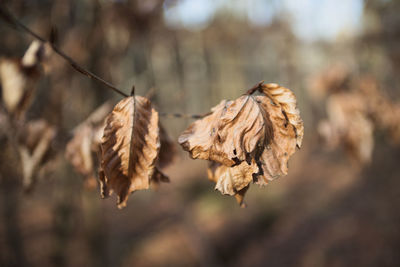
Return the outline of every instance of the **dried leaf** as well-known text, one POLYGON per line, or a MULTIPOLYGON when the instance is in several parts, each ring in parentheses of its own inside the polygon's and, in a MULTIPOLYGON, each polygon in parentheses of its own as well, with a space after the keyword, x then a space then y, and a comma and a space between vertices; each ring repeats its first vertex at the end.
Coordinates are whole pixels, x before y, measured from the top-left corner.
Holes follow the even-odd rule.
POLYGON ((400 102, 395 102, 386 95, 384 91, 380 90, 376 78, 369 76, 362 76, 358 81, 356 85, 360 92, 359 96, 361 96, 365 106, 367 107, 367 113, 372 119, 376 127, 380 128, 386 132, 393 143, 400 144, 400 102))
POLYGON ((38 66, 44 58, 46 53, 48 49, 49 48, 45 49, 45 44, 39 41, 35 40, 30 45, 21 60, 21 65, 25 68, 30 68, 38 66))
MULTIPOLYGON (((296 145, 299 149, 301 146, 304 134, 304 127, 303 122, 300 116, 300 112, 297 106, 297 101, 294 93, 290 90, 277 84, 271 83, 262 86, 262 92, 271 99, 273 105, 267 105, 266 109, 270 116, 273 125, 276 126, 274 119, 280 120, 281 122, 285 121, 286 123, 280 124, 281 128, 291 128, 294 130, 288 135, 292 135, 289 137, 292 138, 293 132, 295 133, 296 145), (284 116, 285 120, 282 119, 282 115, 284 116), (275 110, 273 114, 271 110, 275 110), (273 108, 274 107, 280 107, 278 108, 273 108), (268 108, 272 109, 270 110, 268 108)), ((266 101, 262 101, 263 105, 266 101)), ((262 97, 258 97, 259 100, 262 97)), ((274 128, 274 133, 276 132, 274 128)), ((278 130, 278 126, 276 130, 278 130)))
POLYGON ((252 154, 256 153, 257 148, 263 148, 264 143, 268 140, 272 138, 272 128, 268 118, 265 112, 260 106, 255 97, 249 95, 245 95, 234 101, 223 101, 218 105, 212 109, 213 113, 206 117, 193 123, 179 138, 179 142, 185 150, 189 151, 192 158, 196 158, 216 161, 227 166, 231 166, 246 159, 252 154))
POLYGON ((56 131, 55 127, 49 125, 45 120, 41 119, 36 121, 31 121, 27 124, 23 135, 19 139, 19 151, 22 163, 23 179, 23 185, 26 190, 29 190, 32 186, 34 182, 34 177, 37 172, 44 163, 44 159, 47 152, 49 151, 51 143, 56 135, 56 131))
POLYGON ((331 149, 343 144, 348 154, 358 162, 362 164, 370 162, 372 155, 374 144, 373 136, 374 124, 368 115, 369 111, 368 104, 365 100, 362 94, 354 93, 338 93, 328 97, 327 108, 328 120, 320 121, 318 128, 319 132, 331 149))
POLYGON ((257 96, 257 100, 261 103, 263 109, 267 111, 270 119, 273 130, 273 137, 265 147, 261 157, 260 164, 262 167, 262 173, 258 177, 257 184, 264 185, 270 181, 288 173, 288 159, 296 152, 296 147, 300 148, 301 146, 304 133, 304 129, 303 122, 300 116, 299 111, 296 106, 296 99, 294 94, 288 89, 275 84, 266 84, 262 89, 264 93, 269 99, 262 96, 257 96))
POLYGON ((346 133, 345 140, 345 147, 349 154, 354 158, 358 160, 362 163, 369 163, 372 158, 372 154, 374 146, 374 140, 373 136, 374 126, 373 122, 362 113, 357 113, 350 115, 352 118, 352 124, 350 130, 346 133))
POLYGON ((215 162, 211 162, 207 172, 210 180, 216 183, 215 189, 220 191, 222 194, 234 196, 238 196, 237 199, 240 205, 244 204, 243 201, 244 194, 249 186, 250 182, 252 182, 254 177, 253 174, 258 173, 259 169, 257 165, 254 161, 250 164, 244 161, 241 164, 231 167, 226 166, 215 162))
POLYGON ((112 112, 107 118, 101 145, 102 154, 101 167, 99 175, 102 191, 102 196, 107 198, 114 190, 119 198, 117 202, 119 208, 126 206, 126 202, 130 193, 140 189, 149 189, 149 184, 152 178, 156 181, 160 181, 165 180, 161 174, 156 168, 156 161, 158 157, 160 146, 158 114, 152 107, 150 101, 143 97, 138 96, 134 97, 128 97, 119 102, 114 108, 112 112))
POLYGON ((296 147, 300 148, 304 132, 303 123, 296 105, 296 99, 293 93, 288 89, 275 84, 265 84, 261 83, 254 87, 246 94, 233 101, 223 100, 220 104, 213 108, 211 114, 191 124, 179 137, 179 142, 185 150, 189 152, 192 158, 206 159, 221 164, 210 169, 209 175, 217 184, 217 189, 224 194, 235 195, 241 190, 248 186, 254 177, 257 184, 262 185, 267 184, 268 181, 287 174, 287 163, 290 157, 295 152, 296 147), (256 90, 262 94, 258 96, 252 95, 256 90))
POLYGON ((24 113, 31 103, 38 79, 39 78, 40 70, 39 64, 42 58, 43 44, 35 40, 30 46, 21 60, 19 60, 4 58, 0 59, 0 80, 1 84, 3 101, 8 112, 15 115, 20 116, 24 113))
POLYGON ((73 138, 67 143, 65 155, 67 160, 71 163, 75 170, 85 176, 85 183, 88 187, 86 188, 92 189, 96 187, 94 160, 94 154, 99 153, 100 149, 101 138, 103 134, 104 124, 105 118, 112 109, 111 103, 107 102, 98 108, 82 123, 75 128, 73 138))
MULTIPOLYGON (((211 109, 212 113, 205 117, 192 123, 179 137, 178 141, 185 151, 189 151, 191 157, 195 159, 204 159, 217 161, 229 166, 233 165, 235 161, 227 157, 226 153, 222 152, 220 144, 216 142, 221 139, 217 132, 219 124, 219 119, 226 110, 232 103, 231 101, 222 100, 218 105, 211 109)), ((233 150, 230 147, 229 150, 233 150)))
POLYGON ((350 71, 348 66, 338 63, 331 66, 327 69, 311 77, 307 90, 314 101, 319 101, 323 98, 330 94, 339 92, 347 89, 350 75, 350 71))
POLYGON ((94 129, 89 125, 83 125, 76 132, 73 138, 68 143, 66 147, 65 155, 67 160, 71 163, 75 170, 85 176, 86 179, 92 179, 94 175, 94 163, 92 153, 92 149, 94 141, 94 129))
POLYGON ((365 75, 351 79, 351 87, 348 92, 341 92, 330 95, 326 104, 326 108, 328 119, 322 120, 318 126, 318 132, 323 138, 329 149, 333 149, 341 145, 343 145, 348 155, 360 164, 371 162, 374 145, 373 133, 375 128, 381 129, 388 134, 392 141, 396 143, 400 143, 400 105, 394 102, 379 88, 377 80, 373 76, 365 75))

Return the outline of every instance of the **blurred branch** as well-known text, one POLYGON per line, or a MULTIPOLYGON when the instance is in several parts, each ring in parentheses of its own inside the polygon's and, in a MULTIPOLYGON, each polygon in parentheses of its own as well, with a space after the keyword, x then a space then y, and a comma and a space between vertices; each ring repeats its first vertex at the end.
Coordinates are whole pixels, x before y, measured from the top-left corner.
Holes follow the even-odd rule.
POLYGON ((159 112, 159 115, 162 116, 166 117, 181 118, 199 119, 200 119, 212 113, 210 112, 203 114, 187 114, 175 113, 171 113, 159 112))
POLYGON ((2 5, 0 5, 0 17, 7 22, 19 28, 30 35, 42 42, 50 44, 54 52, 56 53, 69 63, 74 69, 82 74, 86 75, 88 77, 101 83, 107 87, 111 89, 117 93, 125 97, 129 96, 123 92, 110 83, 99 77, 93 73, 78 65, 73 59, 68 56, 62 51, 52 42, 47 41, 46 39, 34 32, 29 28, 23 24, 15 17, 2 5))
MULTIPOLYGON (((2 5, 0 3, 0 18, 9 23, 17 28, 19 28, 33 37, 38 40, 44 43, 49 43, 54 52, 60 56, 70 64, 75 70, 88 77, 101 83, 110 89, 124 97, 128 97, 129 95, 123 92, 110 83, 101 78, 93 73, 77 64, 72 58, 65 54, 62 50, 58 48, 54 42, 55 38, 52 33, 50 42, 43 37, 33 31, 22 23, 14 16, 2 5)), ((161 112, 159 114, 160 116, 180 118, 190 118, 195 119, 202 118, 210 113, 202 114, 198 114, 188 115, 189 114, 172 113, 174 114, 161 112)), ((131 96, 134 92, 134 88, 133 86, 131 96)))

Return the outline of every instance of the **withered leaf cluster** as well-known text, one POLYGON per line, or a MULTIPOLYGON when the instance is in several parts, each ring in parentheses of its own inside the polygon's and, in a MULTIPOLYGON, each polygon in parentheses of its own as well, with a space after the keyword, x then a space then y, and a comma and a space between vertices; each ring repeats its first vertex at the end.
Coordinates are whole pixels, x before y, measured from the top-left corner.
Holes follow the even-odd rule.
POLYGON ((323 138, 328 148, 332 149, 343 146, 348 155, 357 163, 362 165, 371 162, 374 145, 374 130, 379 129, 386 133, 394 143, 400 143, 400 104, 391 100, 381 91, 375 78, 370 76, 362 76, 357 78, 351 77, 349 73, 346 79, 349 81, 348 85, 341 88, 329 95, 326 100, 326 108, 327 118, 319 122, 318 127, 318 132, 323 138))
POLYGON ((318 126, 318 131, 325 141, 327 146, 332 149, 338 147, 339 145, 343 145, 347 153, 357 162, 364 163, 370 162, 372 155, 374 145, 373 132, 375 127, 371 119, 368 115, 368 108, 360 94, 352 93, 337 93, 328 98, 326 107, 328 118, 320 122, 318 126))
POLYGON ((380 86, 375 78, 371 76, 362 76, 357 82, 357 88, 359 88, 360 94, 364 102, 364 105, 368 106, 368 114, 376 127, 384 131, 392 142, 396 144, 400 144, 400 102, 394 100, 387 96, 380 86))
MULTIPOLYGON (((209 178, 216 183, 216 187, 222 194, 233 195, 242 205, 244 195, 252 182, 261 185, 266 185, 270 181, 288 173, 288 158, 301 146, 303 135, 303 124, 296 106, 296 98, 290 90, 275 84, 259 83, 244 95, 233 101, 224 100, 214 108, 210 114, 194 122, 179 138, 179 143, 190 153, 191 157, 211 161, 208 173, 209 178)), ((149 99, 139 96, 131 96, 123 99, 113 109, 110 103, 106 103, 91 114, 89 118, 75 128, 72 139, 67 143, 65 155, 77 172, 86 177, 86 183, 90 188, 95 186, 95 170, 99 168, 99 179, 102 197, 107 197, 115 192, 117 196, 117 204, 120 209, 126 205, 129 194, 169 180, 160 170, 172 161, 175 149, 159 121, 158 112, 153 108, 149 99), (94 158, 96 154, 101 158, 97 167, 94 158)), ((21 135, 18 148, 23 165, 24 185, 30 186, 34 175, 43 161, 57 130, 42 120, 25 123, 23 116, 32 98, 40 72, 47 45, 34 41, 21 60, 0 59, 0 74, 2 93, 2 100, 9 115, 19 119, 26 130, 25 135, 21 135)))
MULTIPOLYGON (((243 204, 243 198, 251 182, 261 185, 265 185, 288 172, 288 160, 297 148, 301 146, 303 135, 303 123, 296 105, 296 98, 290 90, 275 84, 265 84, 261 82, 237 99, 230 101, 224 100, 211 110, 212 112, 192 124, 179 138, 179 142, 190 154, 194 158, 210 160, 208 175, 216 184, 216 188, 223 194, 234 195, 240 204, 243 204)), ((148 98, 133 95, 120 101, 113 109, 109 103, 104 104, 75 129, 72 139, 67 143, 65 155, 77 172, 81 173, 90 181, 94 181, 95 163, 92 155, 97 153, 100 158, 99 171, 99 179, 102 197, 109 197, 114 191, 117 196, 117 205, 120 209, 126 206, 129 194, 170 180, 159 170, 172 162, 175 149, 159 121, 159 115, 148 98)), ((13 131, 9 138, 20 155, 24 178, 23 182, 26 187, 31 186, 35 174, 45 160, 57 131, 55 127, 49 125, 45 120, 25 121, 25 114, 32 100, 41 69, 48 70, 44 59, 54 52, 63 58, 77 71, 99 81, 123 95, 124 93, 90 72, 79 66, 54 45, 53 40, 51 45, 36 41, 32 43, 22 59, 0 58, 1 111, 0 123, 13 131), (13 123, 14 118, 18 123, 13 123)), ((15 23, 40 40, 45 40, 34 34, 27 28, 15 23)), ((6 14, 6 19, 13 23, 12 17, 6 14)))
POLYGON ((270 181, 288 173, 288 161, 290 157, 301 145, 304 131, 303 123, 296 105, 295 95, 288 89, 275 84, 269 84, 259 83, 244 95, 233 101, 224 100, 212 109, 211 114, 191 124, 179 137, 179 142, 192 158, 210 160, 210 166, 208 173, 210 179, 216 183, 216 189, 223 194, 235 196, 240 204, 243 204, 243 197, 251 182, 261 185, 265 185, 270 181), (258 91, 261 95, 253 95, 258 91))

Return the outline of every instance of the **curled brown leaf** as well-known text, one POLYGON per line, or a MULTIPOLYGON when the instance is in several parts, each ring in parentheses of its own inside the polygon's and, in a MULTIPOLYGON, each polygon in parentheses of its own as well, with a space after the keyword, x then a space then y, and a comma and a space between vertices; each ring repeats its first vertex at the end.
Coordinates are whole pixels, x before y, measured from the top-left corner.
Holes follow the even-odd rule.
POLYGON ((290 157, 295 151, 297 146, 300 149, 304 133, 303 122, 297 108, 296 98, 290 90, 275 84, 269 84, 259 83, 244 95, 233 101, 223 100, 220 104, 213 108, 211 114, 191 124, 179 137, 179 142, 185 150, 189 152, 192 158, 205 159, 221 164, 210 169, 209 175, 217 184, 217 188, 224 194, 236 195, 242 189, 248 186, 253 179, 259 185, 267 185, 268 181, 287 174, 287 164, 290 157), (257 90, 261 94, 257 96, 253 95, 257 90), (239 181, 242 186, 237 186, 239 181), (232 182, 233 177, 236 182, 232 182))
POLYGON ((215 162, 211 162, 207 171, 209 179, 216 183, 215 189, 219 191, 223 194, 228 195, 235 196, 237 200, 240 205, 244 204, 243 202, 244 194, 255 176, 252 175, 258 173, 259 169, 257 165, 254 161, 250 164, 244 161, 241 164, 231 167, 226 166, 215 162))
POLYGON ((257 98, 263 108, 268 114, 273 131, 273 136, 266 145, 262 153, 261 158, 258 162, 262 168, 262 174, 258 175, 258 179, 256 183, 262 185, 266 184, 270 181, 288 173, 288 160, 296 152, 296 147, 300 148, 301 146, 304 133, 304 129, 303 122, 300 116, 299 111, 296 106, 296 99, 293 93, 288 89, 275 84, 267 84, 262 87, 263 92, 268 98, 261 96, 257 96, 257 98))
POLYGON ((74 129, 73 138, 67 143, 66 147, 65 156, 77 172, 85 176, 85 183, 89 189, 93 189, 96 185, 94 155, 100 152, 100 144, 103 133, 105 118, 112 109, 111 103, 107 102, 98 108, 82 123, 74 129))
POLYGON ((104 198, 108 196, 115 191, 118 197, 117 203, 119 208, 123 208, 126 204, 129 194, 137 190, 148 189, 152 178, 155 182, 167 180, 156 167, 156 162, 159 156, 160 144, 158 113, 151 105, 150 101, 146 98, 138 96, 133 96, 122 99, 115 107, 112 112, 107 118, 101 145, 101 169, 99 174, 99 178, 101 185, 101 193, 104 198))

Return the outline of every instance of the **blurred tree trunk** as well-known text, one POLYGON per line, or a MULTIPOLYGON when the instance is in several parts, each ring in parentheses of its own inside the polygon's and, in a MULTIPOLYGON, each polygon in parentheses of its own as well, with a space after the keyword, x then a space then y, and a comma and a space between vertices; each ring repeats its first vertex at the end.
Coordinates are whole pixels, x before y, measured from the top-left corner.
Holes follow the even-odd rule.
POLYGON ((0 165, 0 183, 1 205, 2 210, 1 214, 4 227, 2 235, 5 237, 5 242, 6 248, 1 249, 1 266, 26 266, 26 261, 23 238, 21 234, 20 224, 21 220, 19 211, 20 203, 19 189, 21 188, 18 177, 22 177, 17 172, 17 168, 15 168, 15 163, 18 162, 17 158, 10 144, 6 139, 1 140, 0 165))

